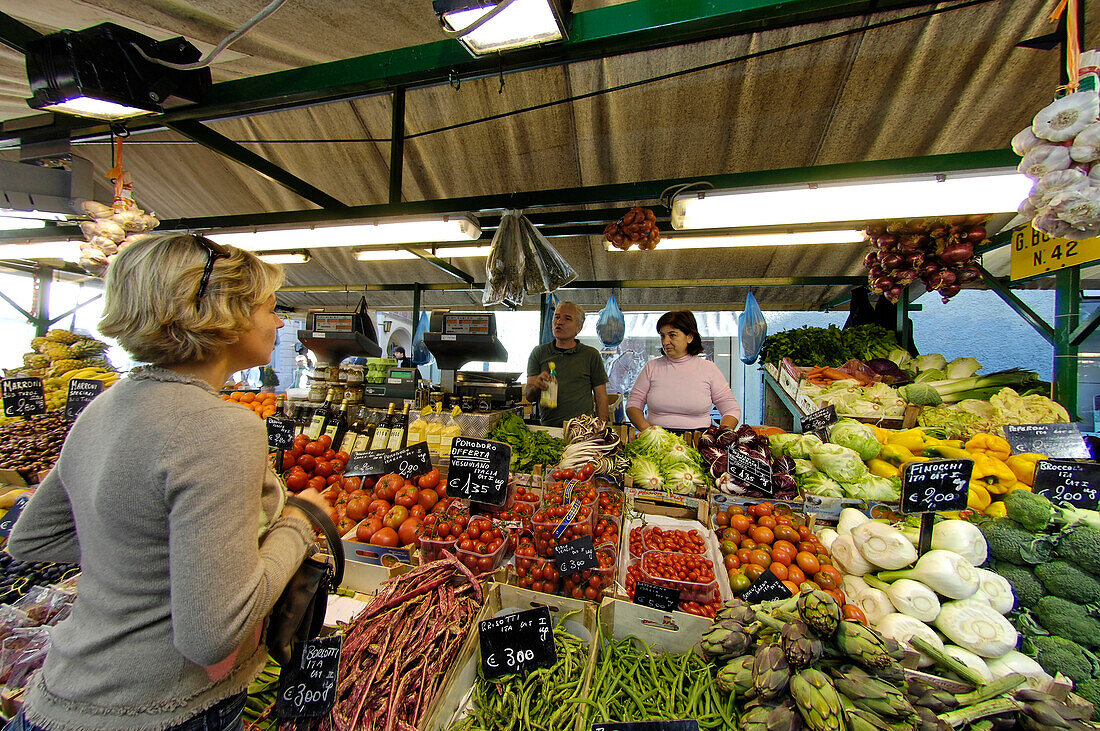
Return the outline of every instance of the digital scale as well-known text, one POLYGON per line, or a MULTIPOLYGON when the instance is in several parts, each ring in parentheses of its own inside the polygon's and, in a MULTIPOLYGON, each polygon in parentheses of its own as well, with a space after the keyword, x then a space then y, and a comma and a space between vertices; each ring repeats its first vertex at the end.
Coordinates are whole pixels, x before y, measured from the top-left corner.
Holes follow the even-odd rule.
POLYGON ((507 351, 497 338, 495 314, 490 312, 465 313, 436 310, 431 313, 428 331, 424 333, 424 343, 434 357, 441 372, 441 388, 444 393, 477 399, 484 396, 489 398, 492 409, 507 409, 522 399, 522 388, 516 381, 521 374, 477 371, 459 372, 460 367, 472 361, 493 362, 505 362, 508 357, 507 351))
POLYGON ((362 404, 367 407, 378 408, 386 408, 391 402, 400 406, 404 400, 413 400, 415 396, 417 376, 417 369, 413 367, 406 367, 392 366, 388 371, 383 383, 366 383, 362 385, 363 395, 362 404))
POLYGON ((318 365, 337 365, 345 358, 354 356, 365 357, 376 357, 382 354, 374 325, 367 312, 365 300, 361 300, 359 307, 353 312, 330 312, 326 311, 312 312, 307 315, 307 329, 298 331, 297 337, 302 344, 317 355, 319 361, 318 365))

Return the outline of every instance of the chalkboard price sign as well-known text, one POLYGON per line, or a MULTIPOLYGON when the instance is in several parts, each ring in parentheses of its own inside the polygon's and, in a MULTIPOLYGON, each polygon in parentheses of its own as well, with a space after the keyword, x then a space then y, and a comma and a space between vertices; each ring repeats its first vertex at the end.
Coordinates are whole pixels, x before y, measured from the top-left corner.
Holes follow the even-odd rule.
POLYGON ((0 537, 4 538, 8 537, 16 521, 22 512, 30 498, 30 494, 23 494, 15 500, 12 506, 0 520, 0 537))
POLYGON ((959 460, 934 460, 911 463, 905 466, 902 478, 901 512, 909 514, 931 512, 963 510, 967 507, 970 480, 974 464, 973 460, 963 459, 959 460))
POLYGON ((290 664, 282 668, 278 686, 275 712, 281 718, 312 718, 327 715, 335 703, 342 641, 342 634, 295 643, 290 664))
POLYGON ((381 475, 388 471, 383 458, 387 453, 380 450, 352 452, 343 474, 345 477, 381 475))
POLYGON ((1055 459, 1089 459, 1090 455, 1077 423, 1052 423, 1045 424, 1004 425, 1004 432, 1013 452, 1017 454, 1029 452, 1042 454, 1055 459))
POLYGON ((591 731, 700 731, 698 720, 691 719, 689 720, 670 720, 635 722, 594 723, 591 727, 591 731))
POLYGON ((2 395, 4 406, 4 415, 8 417, 25 417, 45 413, 46 409, 43 381, 36 377, 4 378, 0 384, 0 395, 2 395))
POLYGON ((553 550, 553 559, 558 571, 564 575, 598 567, 598 562, 594 552, 592 536, 583 536, 572 541, 557 545, 553 550))
POLYGON ((680 590, 639 581, 635 584, 634 603, 661 611, 668 612, 675 611, 678 607, 680 596, 680 590))
POLYGON ((820 409, 808 414, 800 419, 802 433, 824 432, 831 426, 839 421, 835 406, 830 405, 822 409, 820 409))
POLYGON ((774 494, 773 478, 770 464, 764 460, 758 459, 740 450, 734 445, 730 445, 727 450, 728 460, 728 473, 731 480, 770 496, 774 494))
POLYGON ((84 379, 74 378, 69 381, 67 395, 65 413, 67 419, 74 420, 91 401, 96 396, 103 391, 104 386, 103 382, 95 379, 84 379))
POLYGON ((292 449, 295 435, 295 423, 293 420, 273 416, 265 418, 266 425, 269 448, 287 450, 292 449))
POLYGON ((506 443, 463 437, 454 437, 448 470, 447 496, 502 506, 507 501, 507 487, 512 448, 506 443))
POLYGON ((1100 465, 1095 463, 1049 460, 1037 462, 1034 480, 1034 491, 1057 504, 1065 502, 1077 507, 1096 510, 1100 501, 1100 465))
POLYGON ((540 668, 554 666, 557 658, 549 609, 545 606, 483 621, 479 625, 479 639, 481 651, 483 673, 487 680, 515 673, 523 673, 540 668))
POLYGON ((432 468, 431 456, 426 442, 419 442, 406 448, 382 454, 382 461, 387 473, 396 473, 405 478, 409 478, 428 473, 432 468))
POLYGON ((766 569, 742 594, 739 598, 746 603, 753 604, 764 601, 772 601, 791 598, 791 592, 770 569, 766 569))

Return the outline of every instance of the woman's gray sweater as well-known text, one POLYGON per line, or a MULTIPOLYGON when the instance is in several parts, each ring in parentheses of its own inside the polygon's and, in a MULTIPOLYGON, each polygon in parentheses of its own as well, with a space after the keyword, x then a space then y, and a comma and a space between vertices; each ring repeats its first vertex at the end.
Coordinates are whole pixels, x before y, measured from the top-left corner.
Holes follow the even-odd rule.
POLYGON ((312 529, 301 519, 280 518, 284 492, 268 466, 265 427, 253 412, 222 399, 204 382, 152 367, 139 369, 94 399, 73 425, 57 463, 33 495, 11 533, 8 549, 18 560, 80 563, 82 571, 71 616, 52 630, 52 646, 26 697, 27 720, 53 731, 163 729, 183 721, 247 687, 265 663, 266 652, 259 640, 261 625, 313 540, 312 529))

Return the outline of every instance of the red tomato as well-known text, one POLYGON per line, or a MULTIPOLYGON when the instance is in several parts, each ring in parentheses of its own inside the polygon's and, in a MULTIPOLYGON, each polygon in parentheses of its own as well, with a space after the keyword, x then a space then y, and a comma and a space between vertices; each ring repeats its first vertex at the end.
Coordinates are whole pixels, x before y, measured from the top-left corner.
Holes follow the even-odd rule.
POLYGON ((787 566, 780 562, 774 562, 768 566, 768 570, 781 581, 788 580, 788 571, 787 566))
POLYGON ((323 491, 327 486, 326 478, 317 476, 310 479, 307 483, 307 487, 317 490, 319 492, 323 491))
POLYGON ((742 567, 742 570, 745 576, 747 576, 750 581, 754 582, 761 576, 765 569, 759 565, 751 563, 742 567))
POLYGON ((324 460, 317 460, 316 464, 313 470, 315 475, 321 476, 326 478, 334 473, 333 467, 331 462, 324 460))
POLYGON ((418 479, 418 484, 420 488, 429 489, 434 488, 439 484, 441 477, 439 470, 433 467, 428 473, 421 475, 418 479))
POLYGON ((310 441, 304 447, 305 453, 315 457, 323 455, 325 448, 320 441, 310 441))
POLYGON ((736 554, 730 554, 725 556, 724 563, 727 572, 737 569, 741 566, 741 562, 736 554))
POLYGON ((347 502, 346 513, 352 520, 359 521, 363 520, 367 515, 369 507, 369 503, 362 497, 354 497, 347 502))
POLYGON ((326 478, 326 484, 330 486, 337 484, 341 479, 339 475, 334 474, 330 475, 326 478))
POLYGON ((337 523, 337 531, 342 536, 346 534, 354 528, 355 528, 355 522, 345 516, 341 518, 337 523))
POLYGON ((323 444, 323 450, 326 450, 331 447, 332 442, 332 438, 327 434, 323 434, 319 437, 318 441, 323 444))
POLYGON ((797 586, 807 580, 804 571, 796 565, 790 565, 788 568, 788 580, 792 582, 797 586))
POLYGON ((370 544, 386 547, 397 547, 399 544, 399 537, 395 529, 388 526, 384 526, 375 532, 370 539, 370 544))
POLYGON ((346 463, 350 459, 350 455, 344 451, 340 451, 335 453, 335 458, 339 459, 346 463))
POLYGON ((584 465, 577 474, 577 479, 584 481, 589 479, 595 473, 595 465, 591 462, 584 465))
POLYGON ((299 449, 303 448, 310 440, 308 436, 303 433, 295 435, 293 443, 294 448, 299 449))
POLYGON ((769 515, 758 517, 757 521, 757 525, 765 527, 772 529, 776 527, 777 523, 774 517, 769 515))
POLYGON ((409 517, 408 509, 400 505, 394 505, 385 515, 383 519, 383 524, 395 530, 409 517))
POLYGON ((296 458, 289 450, 283 453, 282 465, 281 469, 284 471, 288 470, 295 466, 296 462, 296 458))
POLYGON ((575 478, 575 470, 571 468, 567 468, 562 470, 561 471, 562 475, 562 479, 566 480, 570 480, 575 478))
POLYGON ((797 596, 800 592, 798 587, 792 580, 786 580, 782 582, 787 589, 791 592, 792 596, 797 596))
POLYGON ((398 533, 400 545, 409 545, 417 542, 418 537, 421 530, 421 522, 419 518, 414 517, 410 517, 401 523, 398 529, 398 533))
POLYGON ((759 524, 757 527, 752 529, 750 533, 753 540, 760 544, 772 544, 775 539, 773 531, 768 527, 759 524))
POLYGON ((369 515, 373 515, 380 512, 383 515, 389 511, 391 505, 388 501, 378 498, 371 501, 368 505, 367 511, 369 515))
POLYGON ((337 486, 330 486, 321 494, 330 504, 334 504, 341 493, 337 486))
POLYGON ((798 531, 789 525, 783 524, 778 524, 773 530, 776 540, 790 542, 792 546, 800 541, 800 537, 798 531))
POLYGON ((749 516, 742 514, 735 514, 730 519, 730 526, 741 534, 745 534, 749 532, 753 526, 753 521, 749 516))
POLYGON ((773 562, 781 564, 785 566, 791 566, 794 562, 796 558, 796 553, 792 547, 776 545, 771 550, 770 555, 773 562))
POLYGON ((305 489, 308 483, 309 479, 304 472, 298 473, 293 472, 288 474, 285 481, 288 489, 294 492, 297 492, 305 489))
POLYGON ((304 454, 297 459, 297 466, 300 467, 307 472, 312 472, 315 468, 318 460, 310 454, 304 454))
POLYGON ((766 568, 771 564, 772 560, 770 554, 766 551, 762 549, 752 549, 749 554, 749 563, 758 565, 766 568))
POLYGON ((866 626, 868 625, 868 621, 865 615, 859 607, 853 604, 845 604, 842 608, 842 615, 844 619, 856 621, 866 626))
POLYGON ((812 576, 818 573, 820 569, 820 565, 815 555, 805 551, 801 551, 796 555, 796 560, 799 567, 807 576, 812 576))
POLYGON ((397 493, 404 485, 404 481, 399 474, 389 474, 384 476, 376 483, 375 490, 376 496, 389 501, 393 501, 397 493))
POLYGON ((409 485, 404 485, 397 493, 394 499, 395 504, 409 508, 418 503, 419 495, 419 491, 415 486, 409 485))
POLYGON ((412 506, 409 510, 410 517, 421 518, 426 517, 427 513, 426 509, 420 504, 417 504, 412 506))
POLYGON ((323 458, 328 461, 330 461, 335 458, 336 452, 330 448, 326 448, 323 454, 323 458))
POLYGON ((346 462, 342 460, 338 459, 333 459, 331 463, 334 473, 341 474, 344 470, 346 466, 346 462))
POLYGON ((421 489, 418 494, 417 501, 425 510, 430 511, 436 504, 439 500, 439 497, 435 490, 430 488, 428 489, 421 489))
POLYGON ((364 543, 369 542, 374 533, 382 527, 381 521, 376 519, 372 519, 361 522, 357 528, 356 533, 356 540, 364 543))
POLYGON ((343 478, 344 489, 348 491, 353 491, 361 489, 362 482, 360 477, 356 476, 348 477, 343 478))
POLYGON ((814 575, 813 579, 822 589, 831 590, 838 589, 842 582, 842 578, 840 572, 833 566, 824 565, 820 567, 818 572, 814 575))

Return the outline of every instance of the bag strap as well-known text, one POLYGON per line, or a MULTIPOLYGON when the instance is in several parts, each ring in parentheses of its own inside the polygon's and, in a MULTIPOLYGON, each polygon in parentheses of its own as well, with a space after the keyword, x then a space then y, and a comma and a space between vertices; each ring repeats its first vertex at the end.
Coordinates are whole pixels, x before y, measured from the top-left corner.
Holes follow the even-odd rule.
POLYGON ((312 503, 291 495, 286 498, 286 505, 299 509, 304 512, 313 524, 322 531, 328 544, 330 552, 335 561, 334 586, 338 586, 342 581, 345 564, 345 557, 341 539, 334 524, 328 514, 312 503))

